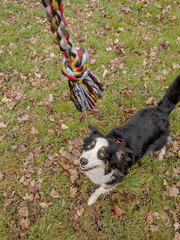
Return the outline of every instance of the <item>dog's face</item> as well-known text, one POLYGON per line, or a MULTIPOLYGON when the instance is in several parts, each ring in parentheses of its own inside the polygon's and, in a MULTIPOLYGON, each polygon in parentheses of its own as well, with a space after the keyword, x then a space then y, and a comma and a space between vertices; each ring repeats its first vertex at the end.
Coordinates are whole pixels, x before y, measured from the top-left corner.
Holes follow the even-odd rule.
POLYGON ((83 152, 80 158, 80 167, 81 171, 89 171, 96 168, 104 168, 108 158, 107 149, 108 145, 108 141, 104 138, 100 136, 94 136, 90 135, 92 136, 86 138, 84 141, 83 148, 83 152))
POLYGON ((107 151, 106 151, 109 144, 108 143, 107 139, 95 128, 90 125, 89 126, 90 131, 90 135, 84 139, 83 150, 82 154, 80 158, 80 170, 86 172, 96 168, 104 168, 107 161, 108 156, 107 151))
POLYGON ((80 170, 86 173, 87 172, 97 168, 103 168, 105 172, 105 174, 109 172, 113 169, 117 169, 124 171, 126 167, 125 165, 128 165, 128 158, 124 161, 123 161, 125 156, 129 153, 129 149, 126 148, 112 140, 108 139, 103 135, 95 128, 90 125, 89 126, 91 132, 90 135, 86 138, 84 139, 83 150, 82 154, 80 158, 80 170))

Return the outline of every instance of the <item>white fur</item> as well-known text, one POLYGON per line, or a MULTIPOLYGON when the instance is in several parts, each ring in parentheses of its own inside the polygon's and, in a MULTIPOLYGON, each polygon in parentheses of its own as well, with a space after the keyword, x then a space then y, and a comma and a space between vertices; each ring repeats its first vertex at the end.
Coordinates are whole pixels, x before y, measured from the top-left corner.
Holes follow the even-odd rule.
MULTIPOLYGON (((166 151, 166 146, 164 146, 160 151, 159 156, 158 157, 160 161, 162 161, 165 155, 166 151)), ((172 141, 172 140, 171 136, 168 136, 167 139, 167 145, 171 143, 172 141)))
POLYGON ((108 189, 102 188, 104 187, 99 187, 99 188, 95 190, 95 191, 88 200, 88 205, 92 205, 97 201, 98 197, 102 194, 106 194, 110 192, 113 188, 108 189))
POLYGON ((161 149, 158 157, 160 161, 162 161, 165 155, 166 151, 166 146, 161 149))
POLYGON ((105 175, 105 171, 104 169, 105 165, 103 161, 98 158, 98 150, 103 147, 107 147, 108 145, 108 141, 104 138, 99 137, 99 138, 96 139, 96 143, 93 149, 87 151, 83 151, 83 152, 81 156, 89 160, 85 167, 87 168, 91 168, 95 166, 97 166, 97 167, 89 171, 84 171, 85 175, 89 177, 92 182, 102 186, 95 190, 95 191, 91 196, 88 201, 88 205, 91 205, 95 203, 98 198, 101 194, 105 194, 109 192, 112 188, 107 189, 108 186, 105 184, 111 177, 113 173, 114 172, 109 173, 105 175))

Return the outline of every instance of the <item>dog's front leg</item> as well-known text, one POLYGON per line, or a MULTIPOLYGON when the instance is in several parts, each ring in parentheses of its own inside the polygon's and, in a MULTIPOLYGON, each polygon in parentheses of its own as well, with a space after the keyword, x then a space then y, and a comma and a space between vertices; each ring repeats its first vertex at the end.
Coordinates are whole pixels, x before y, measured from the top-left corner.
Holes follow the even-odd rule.
POLYGON ((102 194, 106 194, 112 189, 106 189, 102 187, 99 187, 99 188, 95 190, 95 191, 88 200, 88 205, 92 205, 97 201, 98 197, 102 194))

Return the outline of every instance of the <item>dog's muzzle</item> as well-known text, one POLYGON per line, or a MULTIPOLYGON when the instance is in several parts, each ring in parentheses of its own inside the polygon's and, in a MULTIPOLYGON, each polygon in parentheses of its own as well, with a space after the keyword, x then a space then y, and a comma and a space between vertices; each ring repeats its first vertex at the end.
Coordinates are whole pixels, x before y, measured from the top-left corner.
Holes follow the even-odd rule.
POLYGON ((89 171, 97 167, 97 166, 92 167, 90 168, 86 168, 85 165, 87 165, 88 161, 89 160, 83 157, 81 157, 80 160, 80 170, 83 171, 89 171))

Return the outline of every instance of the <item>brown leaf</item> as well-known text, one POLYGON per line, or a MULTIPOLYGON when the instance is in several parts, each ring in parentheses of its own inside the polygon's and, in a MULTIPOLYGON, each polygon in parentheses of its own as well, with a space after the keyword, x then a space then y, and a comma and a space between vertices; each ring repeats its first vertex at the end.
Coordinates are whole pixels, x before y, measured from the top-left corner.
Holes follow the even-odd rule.
POLYGON ((20 227, 22 231, 26 231, 29 230, 30 223, 28 218, 24 219, 21 219, 20 223, 19 224, 20 227))
POLYGON ((77 210, 77 214, 78 216, 82 216, 83 215, 85 210, 83 209, 85 208, 81 208, 77 210))
POLYGON ((168 196, 172 197, 174 197, 172 196, 177 197, 179 193, 179 190, 176 185, 172 185, 172 187, 168 186, 167 185, 165 194, 168 196))
POLYGON ((174 238, 171 240, 180 240, 180 233, 178 232, 176 232, 174 238))
POLYGON ((61 159, 60 163, 64 170, 67 170, 71 168, 71 165, 68 163, 62 160, 61 159))
POLYGON ((79 118, 80 122, 88 120, 87 119, 87 114, 84 110, 84 112, 80 114, 79 118))
POLYGON ((175 63, 172 63, 173 69, 180 69, 180 65, 175 63))
POLYGON ((8 206, 12 203, 12 199, 10 198, 9 198, 5 200, 4 206, 8 206))
POLYGON ((2 141, 6 136, 6 134, 5 134, 1 136, 0 137, 0 142, 2 142, 2 141))
POLYGON ((54 98, 52 94, 49 94, 48 96, 43 99, 43 103, 46 105, 48 105, 53 102, 54 102, 54 98))
POLYGON ((70 191, 70 196, 74 198, 76 196, 78 188, 76 187, 71 186, 70 191))
POLYGON ((173 225, 175 229, 175 231, 180 228, 180 223, 179 222, 175 222, 173 225))
POLYGON ((23 199, 27 201, 32 202, 34 199, 34 195, 32 194, 29 195, 27 192, 25 196, 23 199))
POLYGON ((147 215, 147 222, 150 224, 152 224, 154 219, 153 220, 153 215, 150 211, 147 215))
POLYGON ((54 129, 48 129, 48 133, 54 133, 54 129))
POLYGON ((17 117, 17 120, 19 124, 26 122, 29 118, 29 115, 25 113, 22 115, 17 117))
POLYGON ((113 219, 113 218, 117 219, 116 218, 120 217, 125 214, 125 211, 121 209, 116 205, 111 209, 112 213, 112 214, 108 216, 113 219))
POLYGON ((29 212, 28 207, 21 207, 20 209, 19 207, 18 213, 21 217, 25 217, 28 218, 29 214, 29 212))
POLYGON ((68 128, 68 126, 64 124, 63 123, 61 127, 63 130, 67 130, 68 128))
POLYGON ((59 198, 60 197, 57 191, 53 188, 50 194, 53 198, 59 198))
POLYGON ((44 203, 40 203, 41 208, 45 209, 49 207, 48 206, 47 204, 43 202, 44 203))
POLYGON ((31 134, 34 135, 39 133, 33 126, 30 131, 31 134))
POLYGON ((109 70, 105 69, 103 74, 103 78, 106 78, 107 74, 108 76, 108 71, 109 70))
POLYGON ((0 169, 0 183, 2 181, 4 176, 2 172, 1 171, 0 169))
POLYGON ((0 122, 0 129, 4 129, 7 128, 7 124, 3 123, 5 122, 0 122))
POLYGON ((152 224, 151 226, 150 224, 150 230, 153 232, 157 232, 159 229, 160 228, 156 225, 152 224))
POLYGON ((74 169, 69 169, 68 171, 70 175, 70 180, 72 184, 75 183, 76 180, 79 179, 79 172, 78 172, 74 169))

